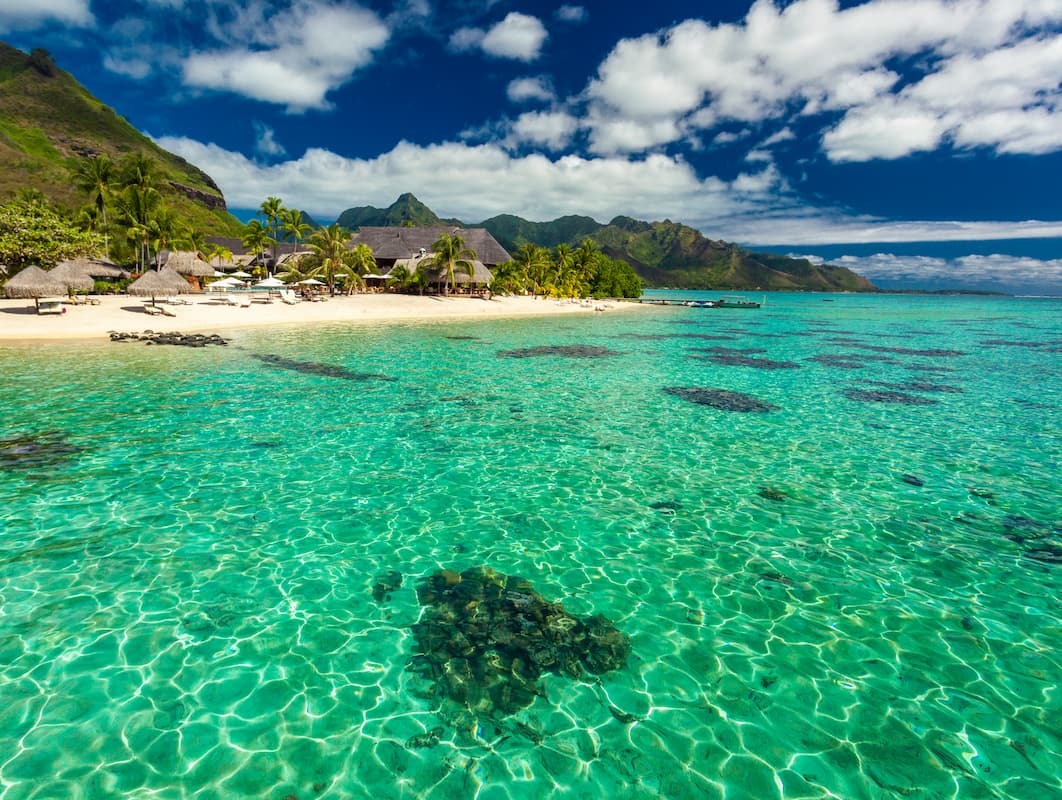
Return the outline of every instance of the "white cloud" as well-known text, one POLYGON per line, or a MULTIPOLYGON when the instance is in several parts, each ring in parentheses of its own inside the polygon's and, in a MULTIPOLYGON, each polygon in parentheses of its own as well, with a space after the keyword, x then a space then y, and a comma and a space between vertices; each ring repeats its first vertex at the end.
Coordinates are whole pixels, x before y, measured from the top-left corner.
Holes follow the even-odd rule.
MULTIPOLYGON (((322 4, 301 0, 290 8, 277 13, 253 31, 256 38, 251 47, 232 47, 189 54, 184 62, 183 75, 186 86, 232 92, 254 99, 284 105, 292 112, 328 108, 327 92, 348 82, 355 71, 371 62, 375 51, 386 45, 391 31, 374 12, 360 7, 322 4)), ((249 8, 244 12, 253 15, 256 10, 249 8)))
POLYGON ((36 28, 48 22, 55 22, 78 27, 90 27, 96 24, 88 0, 35 0, 31 3, 24 0, 0 0, 0 33, 18 30, 28 30, 36 28))
POLYGON ((460 51, 478 49, 492 56, 529 62, 538 58, 548 33, 540 20, 536 17, 516 12, 510 12, 504 19, 488 30, 476 28, 460 28, 450 38, 450 47, 460 51))
POLYGON ((286 155, 287 151, 281 143, 276 140, 275 132, 273 128, 257 120, 252 122, 255 135, 255 151, 261 155, 274 158, 286 155))
POLYGON ((514 102, 541 101, 548 102, 553 100, 555 95, 549 79, 545 76, 538 76, 515 79, 510 82, 507 88, 507 94, 509 99, 514 102))
POLYGON ((387 206, 399 191, 410 190, 440 214, 476 222, 504 211, 535 220, 548 220, 566 214, 586 214, 605 221, 618 214, 654 219, 669 217, 695 225, 724 216, 754 212, 764 207, 778 188, 772 184, 747 175, 732 185, 713 177, 701 179, 683 159, 656 154, 637 161, 618 158, 547 157, 540 154, 513 155, 497 144, 470 145, 453 142, 421 147, 404 141, 374 159, 352 159, 314 148, 299 158, 269 165, 254 162, 243 155, 185 138, 159 137, 158 144, 203 168, 219 185, 233 208, 256 208, 266 196, 277 196, 323 220, 353 205, 373 204, 387 206))
POLYGON ((561 6, 554 12, 554 16, 557 20, 568 23, 581 23, 586 21, 589 15, 586 9, 582 6, 565 4, 561 6))
POLYGON ((510 140, 514 143, 527 143, 542 146, 552 151, 559 151, 565 149, 578 129, 579 123, 575 117, 563 111, 548 111, 546 112, 528 112, 519 116, 512 126, 510 140))
POLYGON ((1004 291, 1032 291, 1056 294, 1062 293, 1062 260, 1047 260, 1001 254, 981 255, 967 255, 951 259, 914 255, 896 255, 888 253, 879 253, 868 256, 846 256, 830 259, 829 263, 849 268, 867 277, 872 281, 886 282, 898 285, 914 285, 929 286, 942 285, 993 288, 1004 291))
POLYGON ((1043 152, 1061 147, 1052 124, 1062 98, 1058 78, 1062 3, 1057 0, 871 0, 842 10, 837 0, 796 0, 779 8, 780 0, 756 0, 742 23, 711 25, 701 20, 687 20, 657 33, 620 41, 602 63, 585 93, 590 102, 591 148, 602 155, 664 145, 694 135, 694 130, 733 121, 755 123, 801 113, 848 112, 824 143, 829 156, 842 160, 873 157, 892 158, 952 141, 959 146, 991 146, 1002 152, 1043 152), (888 66, 896 58, 916 71, 906 86, 888 66), (984 126, 986 113, 1005 115, 984 126), (615 135, 636 127, 642 135, 615 135), (986 75, 983 92, 977 82, 978 74, 986 75), (896 136, 888 122, 901 122, 896 136))

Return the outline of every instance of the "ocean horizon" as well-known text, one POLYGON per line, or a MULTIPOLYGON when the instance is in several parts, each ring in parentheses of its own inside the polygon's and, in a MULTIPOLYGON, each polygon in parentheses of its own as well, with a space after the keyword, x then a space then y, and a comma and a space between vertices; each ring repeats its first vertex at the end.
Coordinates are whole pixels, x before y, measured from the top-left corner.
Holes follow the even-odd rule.
MULTIPOLYGON (((1060 430, 1062 300, 973 295, 768 293, 760 310, 659 307, 638 312, 496 320, 337 324, 224 332, 229 344, 193 348, 104 341, 0 343, 0 799, 81 798, 668 798, 925 798, 1045 800, 1062 796, 1062 697, 1060 430)), ((649 297, 702 298, 722 293, 652 292, 649 297)))

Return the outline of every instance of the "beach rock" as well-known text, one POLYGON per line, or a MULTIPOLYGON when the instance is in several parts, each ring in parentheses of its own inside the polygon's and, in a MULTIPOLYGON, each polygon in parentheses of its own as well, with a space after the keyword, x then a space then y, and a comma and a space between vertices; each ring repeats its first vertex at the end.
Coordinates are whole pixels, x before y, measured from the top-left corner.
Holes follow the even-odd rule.
POLYGON ((201 348, 209 345, 226 346, 229 341, 217 335, 189 334, 182 334, 178 332, 161 332, 157 333, 146 329, 142 334, 115 332, 110 333, 111 342, 121 342, 140 341, 148 345, 168 345, 201 348))
POLYGON ((492 716, 508 715, 530 705, 543 692, 536 683, 545 671, 579 679, 584 672, 602 673, 623 667, 630 652, 630 641, 605 617, 597 614, 582 620, 568 613, 560 604, 547 601, 535 591, 529 581, 480 566, 458 572, 440 569, 424 580, 417 588, 418 599, 426 611, 414 626, 414 652, 408 669, 434 682, 433 694, 492 716))
POLYGON ((517 349, 497 352, 497 357, 508 358, 525 358, 555 356, 567 358, 606 358, 623 354, 604 347, 588 345, 552 345, 517 349))
POLYGON ((662 391, 696 404, 705 405, 721 410, 737 412, 752 412, 759 413, 778 410, 779 407, 748 395, 737 392, 714 388, 704 387, 665 387, 662 391))

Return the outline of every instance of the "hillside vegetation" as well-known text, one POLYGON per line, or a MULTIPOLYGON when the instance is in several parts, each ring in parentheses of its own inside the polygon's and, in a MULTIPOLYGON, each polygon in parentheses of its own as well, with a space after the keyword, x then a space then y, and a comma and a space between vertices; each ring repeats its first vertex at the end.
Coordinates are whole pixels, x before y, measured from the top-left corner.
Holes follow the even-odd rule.
POLYGON ((190 226, 209 235, 236 235, 242 226, 227 210, 222 194, 209 175, 185 160, 157 146, 112 109, 101 102, 68 73, 58 68, 47 53, 39 49, 28 55, 0 41, 0 204, 9 200, 25 187, 40 191, 49 201, 72 210, 88 202, 72 185, 69 166, 72 161, 104 154, 116 161, 137 152, 159 163, 160 191, 167 205, 190 226))

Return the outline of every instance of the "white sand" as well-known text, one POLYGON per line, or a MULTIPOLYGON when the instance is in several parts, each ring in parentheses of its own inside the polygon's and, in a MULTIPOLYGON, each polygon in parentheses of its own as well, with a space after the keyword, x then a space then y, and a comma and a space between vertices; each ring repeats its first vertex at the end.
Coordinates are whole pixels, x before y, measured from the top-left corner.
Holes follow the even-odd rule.
POLYGON ((148 315, 143 308, 151 300, 125 296, 103 296, 99 305, 64 305, 66 314, 36 315, 33 300, 0 299, 0 340, 82 339, 105 338, 109 331, 138 332, 144 330, 210 333, 243 328, 284 325, 308 325, 349 321, 373 321, 479 319, 560 314, 589 314, 647 307, 636 303, 589 301, 562 301, 524 297, 495 297, 490 300, 458 296, 444 297, 389 294, 361 294, 333 297, 321 302, 303 302, 288 306, 277 299, 270 303, 257 300, 245 308, 228 306, 210 295, 182 295, 192 304, 167 306, 175 316, 148 315))

